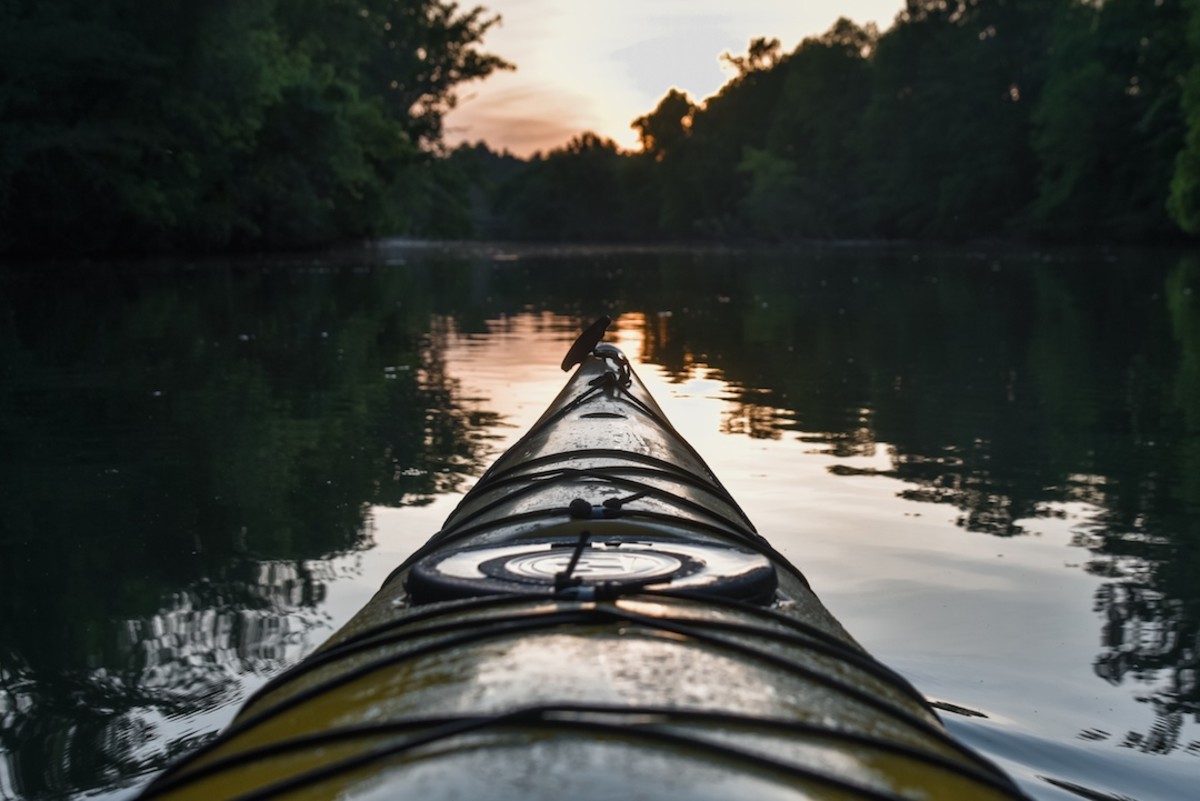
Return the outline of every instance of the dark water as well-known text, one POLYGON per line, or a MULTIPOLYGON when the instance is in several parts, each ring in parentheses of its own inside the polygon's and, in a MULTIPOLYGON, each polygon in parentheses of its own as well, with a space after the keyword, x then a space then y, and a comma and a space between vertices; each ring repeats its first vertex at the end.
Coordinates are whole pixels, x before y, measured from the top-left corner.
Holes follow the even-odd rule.
MULTIPOLYGON (((701 373, 720 387, 718 436, 731 444, 778 443, 789 459, 819 452, 825 482, 875 493, 896 517, 929 519, 910 531, 965 561, 988 549, 987 570, 1011 583, 988 601, 998 611, 1032 605, 1020 666, 1024 682, 1065 699, 1073 687, 1100 700, 1087 721, 1030 722, 1020 681, 988 709, 998 728, 952 728, 997 758, 1027 767, 1031 789, 1043 797, 1184 798, 1200 769, 1200 257, 1166 253, 1073 254, 883 251, 850 248, 784 253, 450 251, 385 248, 322 259, 272 263, 7 267, 0 284, 0 800, 127 794, 170 759, 211 735, 245 693, 311 649, 354 608, 330 601, 331 593, 370 594, 387 510, 434 509, 470 484, 514 425, 508 388, 483 398, 474 377, 496 372, 495 359, 463 360, 464 347, 503 338, 538 360, 600 312, 619 314, 623 333, 641 341, 641 361, 677 387, 701 373), (1037 626, 1060 602, 994 558, 1004 541, 1007 554, 1056 568, 1081 608, 1087 654, 1079 657, 1037 626), (1023 761, 1018 741, 1025 736, 1052 765, 1023 761), (1039 550, 1057 530, 1070 557, 1039 550)), ((925 578, 893 575, 862 552, 855 569, 877 582, 925 578)), ((856 517, 832 505, 815 511, 851 533, 856 517)), ((925 671, 895 647, 902 671, 925 671)), ((965 678, 947 694, 972 700, 965 678)))

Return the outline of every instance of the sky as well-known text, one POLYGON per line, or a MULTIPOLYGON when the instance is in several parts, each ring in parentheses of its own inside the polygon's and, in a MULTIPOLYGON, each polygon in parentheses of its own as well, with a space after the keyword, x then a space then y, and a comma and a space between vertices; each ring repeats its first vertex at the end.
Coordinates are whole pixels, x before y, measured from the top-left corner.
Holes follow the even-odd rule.
POLYGON ((904 5, 904 0, 477 0, 503 20, 487 34, 483 48, 516 65, 516 71, 496 73, 484 80, 459 87, 460 106, 445 119, 448 143, 485 141, 495 150, 506 149, 522 157, 559 146, 583 131, 593 131, 629 149, 638 147, 636 133, 630 126, 634 119, 651 111, 672 86, 687 92, 696 102, 715 93, 730 76, 719 61, 720 52, 744 53, 750 40, 758 36, 780 39, 785 51, 791 51, 803 38, 825 32, 842 15, 861 23, 873 21, 885 30, 904 5))

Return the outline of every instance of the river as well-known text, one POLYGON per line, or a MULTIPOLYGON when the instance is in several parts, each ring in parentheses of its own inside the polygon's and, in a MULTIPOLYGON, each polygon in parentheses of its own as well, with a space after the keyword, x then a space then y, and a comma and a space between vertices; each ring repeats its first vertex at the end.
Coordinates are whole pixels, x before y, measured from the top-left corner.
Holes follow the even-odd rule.
POLYGON ((1077 252, 846 246, 784 251, 764 250, 448 247, 388 242, 326 255, 235 261, 7 265, 0 274, 0 800, 125 799, 174 756, 212 736, 249 692, 311 650, 362 605, 393 567, 435 531, 475 476, 534 420, 564 382, 557 364, 579 328, 604 313, 617 319, 612 333, 679 430, 696 446, 764 534, 807 574, 818 594, 858 640, 937 703, 951 732, 1005 766, 1035 798, 1170 801, 1196 796, 1200 766, 1200 256, 1158 251, 1077 252))

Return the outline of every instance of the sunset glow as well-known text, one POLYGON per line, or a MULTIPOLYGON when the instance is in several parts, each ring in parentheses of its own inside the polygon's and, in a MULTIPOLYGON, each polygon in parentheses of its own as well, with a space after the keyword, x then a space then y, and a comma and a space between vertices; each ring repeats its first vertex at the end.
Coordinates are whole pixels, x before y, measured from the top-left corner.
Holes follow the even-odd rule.
POLYGON ((718 59, 722 52, 742 53, 754 36, 777 37, 788 52, 804 38, 826 31, 840 15, 886 28, 903 5, 902 0, 813 0, 804 4, 779 0, 747 0, 734 4, 719 0, 611 0, 605 3, 556 3, 551 0, 485 0, 486 7, 504 19, 487 37, 485 47, 516 65, 516 71, 495 74, 483 82, 462 88, 460 107, 446 119, 447 139, 452 144, 484 140, 494 149, 507 149, 520 157, 562 145, 573 136, 590 129, 632 150, 638 143, 630 122, 649 111, 671 87, 679 88, 698 101, 716 92, 729 76, 718 59))

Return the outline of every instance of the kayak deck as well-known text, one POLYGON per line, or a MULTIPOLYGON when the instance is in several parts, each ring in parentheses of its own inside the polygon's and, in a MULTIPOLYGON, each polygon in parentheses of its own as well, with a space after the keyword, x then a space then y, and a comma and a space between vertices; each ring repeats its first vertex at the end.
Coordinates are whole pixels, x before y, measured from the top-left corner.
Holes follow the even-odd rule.
POLYGON ((313 655, 254 694, 227 731, 147 787, 144 798, 391 798, 417 793, 434 799, 661 798, 670 793, 694 799, 1012 799, 1025 797, 1000 770, 951 738, 923 697, 907 681, 868 655, 824 608, 802 575, 767 543, 694 450, 676 433, 616 348, 596 346, 543 417, 488 470, 435 536, 392 574, 368 605, 313 655))

